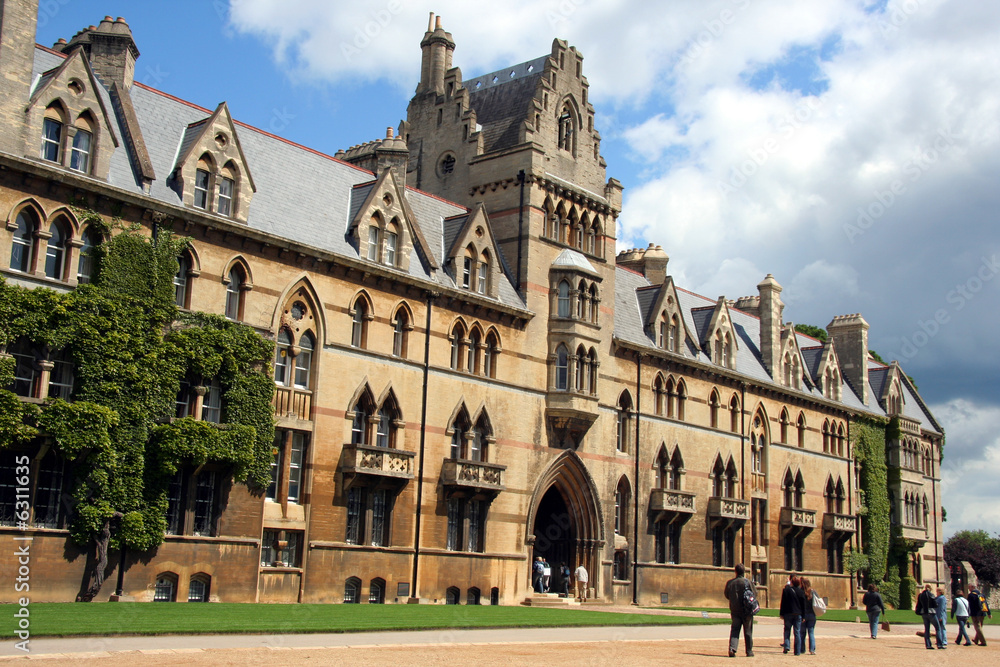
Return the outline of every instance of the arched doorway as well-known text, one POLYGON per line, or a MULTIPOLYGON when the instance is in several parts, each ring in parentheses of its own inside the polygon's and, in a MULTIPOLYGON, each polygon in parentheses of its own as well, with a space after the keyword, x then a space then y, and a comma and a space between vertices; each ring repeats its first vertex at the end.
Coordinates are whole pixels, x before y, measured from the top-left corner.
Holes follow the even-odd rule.
POLYGON ((565 451, 555 459, 541 476, 536 484, 527 525, 528 532, 526 541, 529 570, 528 587, 531 583, 530 568, 537 556, 543 556, 553 568, 553 574, 560 563, 564 563, 573 571, 582 563, 589 573, 589 586, 599 592, 600 565, 600 552, 604 544, 601 514, 594 483, 580 458, 573 451, 565 451))

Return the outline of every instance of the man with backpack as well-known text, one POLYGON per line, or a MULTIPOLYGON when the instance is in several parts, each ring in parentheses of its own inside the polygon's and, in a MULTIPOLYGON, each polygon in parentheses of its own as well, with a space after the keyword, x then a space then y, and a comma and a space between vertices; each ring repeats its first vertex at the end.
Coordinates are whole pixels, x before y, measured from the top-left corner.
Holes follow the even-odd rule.
POLYGON ((746 656, 753 657, 753 616, 760 610, 756 598, 757 593, 754 583, 745 577, 745 568, 743 564, 736 564, 735 569, 735 577, 726 582, 724 594, 729 603, 731 618, 731 629, 728 655, 732 658, 736 656, 739 640, 740 630, 743 629, 746 656))
POLYGON ((988 604, 984 596, 983 597, 978 588, 973 586, 968 596, 969 615, 975 632, 973 643, 983 646, 987 645, 985 637, 982 631, 983 620, 984 616, 992 617, 988 604))

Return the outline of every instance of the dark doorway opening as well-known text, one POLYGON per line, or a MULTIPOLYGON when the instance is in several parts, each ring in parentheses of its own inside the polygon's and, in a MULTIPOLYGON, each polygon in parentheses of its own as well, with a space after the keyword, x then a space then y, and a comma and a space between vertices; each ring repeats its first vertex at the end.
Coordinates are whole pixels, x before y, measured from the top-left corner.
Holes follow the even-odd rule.
POLYGON ((560 564, 564 564, 572 571, 576 565, 577 537, 572 515, 563 496, 556 487, 552 485, 543 496, 536 511, 533 532, 535 539, 532 561, 540 555, 550 564, 552 574, 549 588, 553 592, 563 592, 562 577, 559 571, 560 564))

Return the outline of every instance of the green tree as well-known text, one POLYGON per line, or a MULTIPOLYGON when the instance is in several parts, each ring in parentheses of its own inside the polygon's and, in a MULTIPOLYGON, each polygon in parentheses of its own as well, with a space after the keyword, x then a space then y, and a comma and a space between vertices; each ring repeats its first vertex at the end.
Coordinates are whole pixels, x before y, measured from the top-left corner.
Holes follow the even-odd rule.
POLYGON ((798 332, 811 336, 825 343, 828 337, 827 332, 823 329, 814 325, 804 324, 796 324, 794 328, 798 332))
POLYGON ((980 580, 994 586, 1000 584, 1000 535, 992 537, 984 530, 960 530, 946 541, 943 548, 945 561, 950 565, 955 565, 962 561, 966 561, 971 564, 980 580))
MULTIPOLYGON (((45 438, 66 460, 71 474, 69 530, 75 543, 95 549, 94 565, 82 587, 81 600, 92 600, 99 592, 104 580, 109 549, 153 550, 162 542, 166 528, 167 492, 170 480, 181 466, 210 462, 227 465, 235 480, 259 491, 268 481, 274 426, 270 402, 274 390, 269 364, 274 346, 249 327, 207 314, 180 314, 174 303, 173 277, 178 269, 177 257, 186 241, 162 230, 153 243, 135 227, 121 230, 98 248, 94 280, 66 294, 7 285, 0 277, 0 344, 24 338, 37 348, 67 353, 74 365, 73 401, 51 400, 39 407, 21 401, 8 390, 0 390, 0 449, 22 446, 36 437, 45 438), (181 380, 203 384, 215 379, 222 384, 227 423, 221 426, 186 419, 172 420, 181 380)), ((8 360, 0 363, 0 386, 9 386, 12 367, 8 360)), ((85 218, 101 220, 89 211, 77 211, 85 218)))

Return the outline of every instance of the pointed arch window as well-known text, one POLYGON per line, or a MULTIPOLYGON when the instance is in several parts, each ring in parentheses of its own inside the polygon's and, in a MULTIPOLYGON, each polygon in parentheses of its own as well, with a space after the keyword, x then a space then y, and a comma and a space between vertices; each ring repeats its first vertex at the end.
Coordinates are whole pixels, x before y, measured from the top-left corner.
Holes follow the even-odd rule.
POLYGON ((355 301, 352 314, 352 320, 351 343, 352 347, 362 348, 366 346, 368 313, 368 308, 365 299, 359 296, 355 301))
POLYGON ((12 247, 9 267, 13 270, 26 273, 32 270, 33 259, 35 248, 35 240, 38 224, 35 215, 26 207, 18 213, 16 220, 16 227, 12 240, 12 247))
POLYGON ((806 421, 803 413, 800 413, 797 422, 797 443, 799 447, 804 447, 805 442, 806 426, 806 421))
POLYGON ((495 333, 491 331, 487 336, 483 357, 483 375, 492 378, 496 378, 497 374, 497 366, 500 350, 499 342, 495 333))
POLYGON ((450 365, 453 370, 462 370, 462 349, 465 342, 465 330, 461 323, 456 323, 453 328, 450 338, 451 350, 451 358, 450 365))
POLYGON ((479 294, 484 295, 488 294, 489 288, 490 258, 488 253, 484 252, 481 256, 477 268, 478 273, 476 283, 476 289, 479 294))
POLYGON ((383 259, 383 263, 389 266, 396 266, 397 262, 398 245, 399 237, 399 225, 394 218, 386 227, 385 238, 385 250, 383 259))
POLYGON ((409 321, 408 315, 405 308, 400 307, 397 311, 393 321, 393 356, 400 357, 405 357, 407 352, 409 321))
POLYGON ((567 348, 564 344, 560 344, 557 348, 556 353, 555 376, 555 389, 564 391, 568 389, 568 376, 569 364, 568 360, 569 356, 567 348))
POLYGON ((219 175, 218 184, 218 195, 216 203, 216 212, 220 215, 228 217, 232 215, 234 209, 233 205, 233 201, 235 194, 235 175, 231 167, 227 164, 223 169, 219 175))
POLYGON ((63 124, 59 120, 52 118, 44 118, 43 123, 41 150, 41 159, 53 162, 60 162, 60 156, 62 141, 63 124))
POLYGON ((56 280, 64 279, 65 269, 66 247, 69 238, 65 223, 58 221, 52 223, 49 229, 50 238, 48 240, 45 265, 45 273, 46 277, 56 280))
POLYGON ((557 313, 558 317, 571 317, 570 287, 566 281, 561 281, 558 286, 557 305, 557 313))
POLYGON ((245 286, 246 276, 244 271, 239 265, 235 265, 230 271, 227 277, 225 313, 226 318, 235 321, 239 321, 243 319, 245 286))
POLYGON ((295 358, 295 373, 294 384, 296 388, 306 389, 310 388, 310 377, 313 357, 314 345, 313 337, 308 331, 300 337, 299 343, 299 351, 295 358))
POLYGON ((480 334, 477 329, 473 329, 470 334, 467 352, 467 358, 466 371, 470 373, 478 373, 480 369, 479 362, 480 340, 480 334))
POLYGON ((739 398, 734 394, 731 399, 729 407, 730 409, 730 430, 734 433, 739 433, 741 424, 741 408, 739 398))
POLYGON ((102 241, 101 235, 95 229, 89 228, 82 234, 82 245, 80 249, 77 271, 77 281, 81 284, 91 282, 94 276, 97 247, 102 241))
POLYGON ((629 451, 631 439, 632 402, 628 391, 622 393, 619 399, 616 412, 616 451, 625 453, 629 451))
POLYGON ((615 512, 614 516, 615 520, 614 531, 616 535, 628 535, 628 523, 630 492, 628 481, 623 477, 619 482, 616 490, 615 501, 615 512))
POLYGON ((283 328, 279 333, 276 341, 275 352, 274 375, 275 383, 281 386, 287 386, 290 380, 291 346, 292 340, 288 330, 283 328))
POLYGON ((710 424, 712 428, 718 428, 719 422, 719 413, 720 403, 718 393, 714 389, 709 399, 710 419, 710 424))
POLYGON ((558 123, 559 131, 558 140, 559 148, 568 151, 573 152, 575 145, 575 121, 569 104, 564 105, 560 114, 558 123))
POLYGON ((195 207, 201 209, 207 209, 210 184, 210 169, 208 163, 205 160, 199 161, 199 167, 196 169, 194 187, 194 197, 193 202, 195 207))

